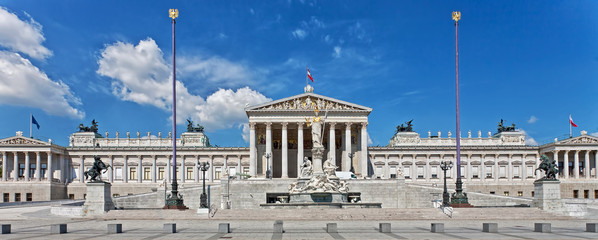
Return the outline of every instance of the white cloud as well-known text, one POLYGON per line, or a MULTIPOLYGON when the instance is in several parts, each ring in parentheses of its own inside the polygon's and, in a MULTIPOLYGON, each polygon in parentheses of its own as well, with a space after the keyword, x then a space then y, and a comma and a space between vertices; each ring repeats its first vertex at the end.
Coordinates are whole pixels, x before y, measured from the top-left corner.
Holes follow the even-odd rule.
POLYGON ((0 7, 0 45, 12 50, 15 51, 21 52, 28 55, 33 58, 40 59, 44 59, 52 55, 51 51, 42 45, 42 43, 45 39, 42 32, 42 26, 36 22, 31 18, 27 21, 22 21, 14 14, 9 12, 6 8, 0 7))
POLYGON ((333 51, 332 56, 335 58, 339 58, 341 55, 341 50, 342 50, 340 46, 335 46, 333 51))
POLYGON ((177 69, 180 71, 182 76, 194 76, 206 81, 206 83, 223 87, 237 87, 248 84, 252 74, 248 68, 244 66, 227 60, 220 57, 203 58, 199 56, 193 57, 183 57, 177 60, 177 69))
POLYGON ((524 130, 522 129, 517 129, 525 135, 525 144, 527 145, 531 145, 536 146, 540 144, 524 130))
POLYGON ((532 124, 538 121, 539 119, 536 117, 532 115, 528 121, 527 122, 531 124, 532 124))
POLYGON ((248 123, 244 123, 239 125, 239 128, 242 129, 242 137, 245 142, 249 142, 250 134, 250 129, 248 123))
MULTIPOLYGON (((100 75, 112 78, 113 94, 123 100, 135 102, 144 105, 151 105, 164 110, 172 109, 172 83, 169 66, 164 59, 162 52, 153 39, 139 41, 137 46, 127 43, 118 42, 108 46, 102 51, 97 72, 100 75)), ((244 110, 246 104, 254 105, 271 100, 260 93, 247 87, 240 88, 235 91, 230 89, 220 89, 205 99, 198 95, 193 95, 182 82, 177 81, 176 85, 177 91, 177 123, 181 124, 189 117, 206 127, 207 131, 234 127, 247 121, 244 110)), ((243 72, 246 67, 236 65, 225 59, 213 57, 206 60, 185 57, 183 66, 180 70, 183 76, 193 73, 205 73, 200 78, 225 84, 222 79, 241 79, 245 76, 243 72)))
POLYGON ((33 107, 41 109, 49 114, 61 116, 67 116, 80 119, 84 117, 85 113, 77 109, 72 105, 81 105, 80 99, 74 96, 69 87, 61 81, 57 82, 51 80, 46 74, 36 67, 27 59, 23 58, 20 54, 11 52, 0 51, 0 103, 21 106, 33 107))
POLYGON ((333 40, 332 39, 330 36, 331 35, 326 35, 324 38, 324 42, 328 43, 332 43, 333 40))
POLYGON ((307 32, 305 30, 299 29, 297 29, 293 31, 292 34, 295 38, 303 40, 301 39, 303 39, 307 36, 307 32))
POLYGON ((598 137, 598 132, 596 132, 594 133, 589 134, 592 136, 598 137))

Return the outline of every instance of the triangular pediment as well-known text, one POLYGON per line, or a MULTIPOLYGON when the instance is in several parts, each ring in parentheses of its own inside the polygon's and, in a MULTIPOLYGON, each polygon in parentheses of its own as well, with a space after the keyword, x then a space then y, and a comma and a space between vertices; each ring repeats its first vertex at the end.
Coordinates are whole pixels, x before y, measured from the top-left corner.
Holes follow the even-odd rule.
POLYGON ((49 145, 49 143, 42 141, 34 139, 21 136, 15 136, 7 138, 3 139, 0 139, 0 145, 49 145))
POLYGON ((566 139, 556 142, 556 144, 598 144, 598 138, 588 135, 583 135, 581 136, 580 136, 573 138, 566 139))
POLYGON ((331 111, 348 111, 371 112, 371 108, 328 97, 312 93, 304 93, 299 95, 294 96, 269 102, 258 105, 251 106, 246 108, 246 112, 255 111, 313 111, 316 107, 322 111, 326 110, 331 111))

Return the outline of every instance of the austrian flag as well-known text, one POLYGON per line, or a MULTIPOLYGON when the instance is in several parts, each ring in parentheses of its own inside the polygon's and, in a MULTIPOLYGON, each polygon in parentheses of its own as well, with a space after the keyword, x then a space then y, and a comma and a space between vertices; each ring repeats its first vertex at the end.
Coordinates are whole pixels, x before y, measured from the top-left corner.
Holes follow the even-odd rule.
POLYGON ((571 114, 569 117, 570 125, 574 127, 578 127, 573 121, 571 117, 571 114))
POLYGON ((313 83, 314 81, 314 80, 311 74, 309 69, 307 67, 307 76, 313 83))

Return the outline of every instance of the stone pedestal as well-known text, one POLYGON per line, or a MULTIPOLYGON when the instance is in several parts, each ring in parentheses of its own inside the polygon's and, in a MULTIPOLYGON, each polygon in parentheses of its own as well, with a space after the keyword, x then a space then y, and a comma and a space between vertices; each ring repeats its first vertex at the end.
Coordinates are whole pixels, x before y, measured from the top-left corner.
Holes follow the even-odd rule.
POLYGON ((533 207, 539 208, 543 210, 560 212, 564 210, 565 208, 564 204, 561 200, 560 181, 556 180, 547 180, 541 179, 534 182, 534 194, 533 207))
POLYGON ((324 175, 323 168, 322 170, 322 165, 323 161, 322 160, 324 149, 323 147, 315 147, 311 150, 312 152, 312 159, 313 175, 324 175))
POLYGON ((86 184, 87 188, 86 200, 83 206, 83 211, 84 215, 94 215, 103 214, 110 210, 114 209, 114 205, 112 200, 111 189, 111 184, 106 182, 90 182, 86 184))

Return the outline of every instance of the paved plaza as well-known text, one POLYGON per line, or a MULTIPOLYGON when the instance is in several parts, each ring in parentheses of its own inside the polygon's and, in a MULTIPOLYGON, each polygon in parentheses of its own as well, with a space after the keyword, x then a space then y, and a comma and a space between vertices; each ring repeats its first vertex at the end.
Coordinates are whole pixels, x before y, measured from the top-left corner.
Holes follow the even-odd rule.
POLYGON ((598 239, 598 233, 586 231, 586 223, 598 222, 593 220, 556 216, 530 208, 470 209, 456 209, 453 218, 443 215, 438 209, 338 209, 334 210, 308 209, 276 211, 266 210, 220 210, 211 218, 197 215, 194 210, 181 211, 175 210, 162 211, 157 209, 112 211, 100 217, 92 218, 72 218, 50 215, 50 205, 41 205, 9 207, 0 208, 0 224, 11 224, 11 233, 0 235, 0 239, 182 239, 598 239), (534 223, 551 223, 551 233, 534 232, 534 223), (67 224, 67 234, 51 234, 52 224, 67 224), (482 232, 482 223, 498 223, 498 232, 493 233, 482 232), (122 224, 122 234, 107 234, 107 225, 122 224), (284 233, 274 233, 273 227, 276 217, 283 220, 284 233), (444 223, 444 232, 431 232, 431 223, 444 223), (166 223, 176 223, 176 233, 168 233, 163 230, 166 223), (219 223, 230 223, 230 233, 219 233, 219 223), (391 231, 384 233, 379 230, 380 223, 391 223, 391 231), (337 232, 327 232, 327 223, 337 223, 337 232), (293 220, 296 218, 306 218, 302 220, 293 220))

